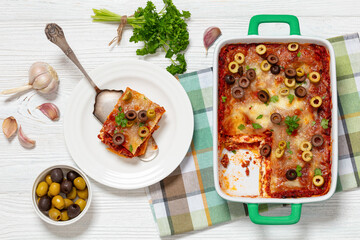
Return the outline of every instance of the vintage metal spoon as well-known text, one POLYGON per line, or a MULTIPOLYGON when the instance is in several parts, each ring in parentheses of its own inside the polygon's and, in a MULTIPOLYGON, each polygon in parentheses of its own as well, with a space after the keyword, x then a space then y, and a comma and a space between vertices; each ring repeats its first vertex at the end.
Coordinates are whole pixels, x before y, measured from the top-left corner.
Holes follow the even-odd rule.
MULTIPOLYGON (((45 28, 45 33, 49 41, 50 41, 59 47, 65 54, 78 68, 89 82, 96 92, 94 108, 93 115, 103 124, 110 113, 123 93, 123 90, 117 90, 101 89, 97 87, 97 86, 90 77, 80 63, 75 54, 68 44, 65 37, 64 33, 61 27, 54 23, 48 23, 45 28)), ((155 141, 151 136, 148 142, 147 150, 145 154, 138 157, 143 161, 150 161, 154 159, 158 154, 159 150, 155 141)))

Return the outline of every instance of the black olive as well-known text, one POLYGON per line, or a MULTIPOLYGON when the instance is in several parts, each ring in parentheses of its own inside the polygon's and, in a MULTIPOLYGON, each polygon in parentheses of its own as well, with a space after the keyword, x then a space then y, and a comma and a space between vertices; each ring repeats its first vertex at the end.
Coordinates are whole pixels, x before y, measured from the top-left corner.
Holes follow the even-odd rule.
POLYGON ((235 80, 235 78, 231 75, 226 75, 225 78, 225 82, 230 85, 234 84, 235 80))
POLYGON ((291 181, 296 179, 297 178, 297 174, 296 170, 292 169, 289 169, 286 173, 286 177, 288 180, 292 180, 291 181))
POLYGON ((72 189, 73 185, 71 181, 69 180, 65 180, 61 183, 60 188, 61 188, 61 192, 62 192, 66 194, 70 193, 72 189))
POLYGON ((323 135, 317 134, 313 136, 311 140, 311 142, 314 147, 318 147, 322 145, 324 142, 324 138, 321 136, 323 135))
POLYGON ((307 95, 307 91, 304 87, 300 86, 298 86, 295 90, 295 95, 300 98, 302 98, 306 96, 307 95))
POLYGON ((282 121, 282 117, 281 114, 277 113, 273 113, 270 118, 271 122, 277 124, 278 124, 282 121))
POLYGON ((278 65, 275 65, 271 66, 270 70, 272 74, 276 75, 280 73, 280 67, 278 65))
POLYGON ((270 64, 274 65, 275 64, 279 61, 279 59, 276 55, 272 54, 271 54, 267 57, 267 60, 270 64))
POLYGON ((124 142, 125 138, 123 134, 121 133, 117 133, 113 135, 113 141, 114 145, 120 145, 124 142))
POLYGON ((296 76, 295 79, 297 83, 301 83, 305 81, 306 79, 306 75, 304 75, 300 77, 298 76, 296 76))
POLYGON ((71 219, 77 217, 80 213, 81 210, 79 205, 75 204, 73 204, 69 206, 67 210, 68 216, 71 219))
POLYGON ((260 101, 265 103, 269 101, 269 97, 268 93, 264 90, 260 90, 257 94, 258 97, 260 101))
POLYGON ((248 69, 246 72, 246 77, 251 81, 255 79, 256 77, 256 73, 254 69, 248 69))
POLYGON ((138 117, 139 121, 144 123, 145 122, 148 120, 147 113, 147 111, 146 110, 142 110, 138 112, 138 117))
POLYGON ((74 171, 69 171, 67 174, 67 180, 71 181, 72 183, 78 176, 79 178, 79 174, 74 171))
POLYGON ((52 181, 55 182, 60 183, 62 182, 64 177, 63 174, 62 170, 60 168, 56 168, 52 170, 50 174, 51 178, 52 181))
POLYGON ((241 77, 238 81, 238 84, 241 88, 245 88, 249 87, 250 83, 250 80, 245 77, 241 77))
POLYGON ((38 203, 38 206, 41 211, 48 211, 51 207, 51 198, 48 196, 44 196, 42 197, 41 197, 38 203))
POLYGON ((238 69, 238 73, 241 77, 243 74, 243 67, 241 66, 240 65, 238 69))
POLYGON ((271 152, 271 148, 269 144, 265 144, 260 150, 260 154, 265 157, 269 156, 271 152))
POLYGON ((231 89, 231 93, 234 98, 239 99, 244 97, 245 93, 244 89, 240 87, 236 86, 237 87, 234 87, 231 89))
POLYGON ((286 68, 285 70, 285 74, 287 78, 294 78, 296 75, 296 70, 293 68, 286 68))
POLYGON ((125 115, 126 118, 131 121, 136 119, 137 115, 137 114, 135 110, 130 110, 126 112, 125 115))

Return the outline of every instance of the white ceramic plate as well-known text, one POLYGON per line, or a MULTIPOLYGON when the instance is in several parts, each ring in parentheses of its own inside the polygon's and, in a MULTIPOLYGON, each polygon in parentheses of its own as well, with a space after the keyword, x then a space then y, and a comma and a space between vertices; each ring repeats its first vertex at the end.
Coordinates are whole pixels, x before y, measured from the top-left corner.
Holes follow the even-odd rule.
POLYGON ((97 137, 102 126, 92 113, 94 104, 95 92, 86 79, 82 79, 75 88, 68 102, 64 123, 65 140, 69 151, 76 164, 88 175, 95 180, 105 185, 120 189, 134 189, 148 186, 161 180, 171 173, 180 164, 187 152, 192 139, 194 124, 193 113, 190 101, 185 91, 177 79, 163 69, 144 61, 134 60, 128 60, 104 65, 96 69, 89 74, 100 89, 110 89, 125 90, 127 86, 145 95, 150 99, 165 108, 166 112, 159 123, 160 128, 153 134, 159 148, 159 155, 152 162, 143 162, 136 158, 130 159, 122 158, 106 149, 106 147, 97 137))

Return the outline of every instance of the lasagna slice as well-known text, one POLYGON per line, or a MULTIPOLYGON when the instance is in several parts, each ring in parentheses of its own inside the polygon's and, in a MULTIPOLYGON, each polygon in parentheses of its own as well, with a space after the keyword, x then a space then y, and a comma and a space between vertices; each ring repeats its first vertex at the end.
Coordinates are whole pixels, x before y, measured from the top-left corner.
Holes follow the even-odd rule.
POLYGON ((130 158, 139 156, 145 153, 148 141, 152 134, 159 126, 157 125, 165 111, 164 108, 153 102, 144 95, 134 90, 127 88, 123 95, 120 98, 114 108, 105 121, 98 137, 105 145, 107 145, 110 151, 123 157, 130 158))

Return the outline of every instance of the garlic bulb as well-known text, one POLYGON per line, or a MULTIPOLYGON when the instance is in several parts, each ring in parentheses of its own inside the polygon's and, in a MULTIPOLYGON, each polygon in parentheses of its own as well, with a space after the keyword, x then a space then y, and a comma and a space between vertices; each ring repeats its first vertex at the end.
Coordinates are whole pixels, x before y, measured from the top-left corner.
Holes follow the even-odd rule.
POLYGON ((36 62, 30 67, 29 72, 29 81, 26 85, 19 87, 7 90, 1 92, 1 94, 11 94, 21 92, 32 88, 37 90, 41 92, 42 93, 51 93, 55 91, 58 87, 59 81, 58 76, 56 72, 53 67, 48 64, 44 62, 36 62))
POLYGON ((25 148, 31 148, 35 147, 36 141, 28 138, 23 132, 21 127, 20 125, 18 132, 18 139, 21 145, 25 148))

